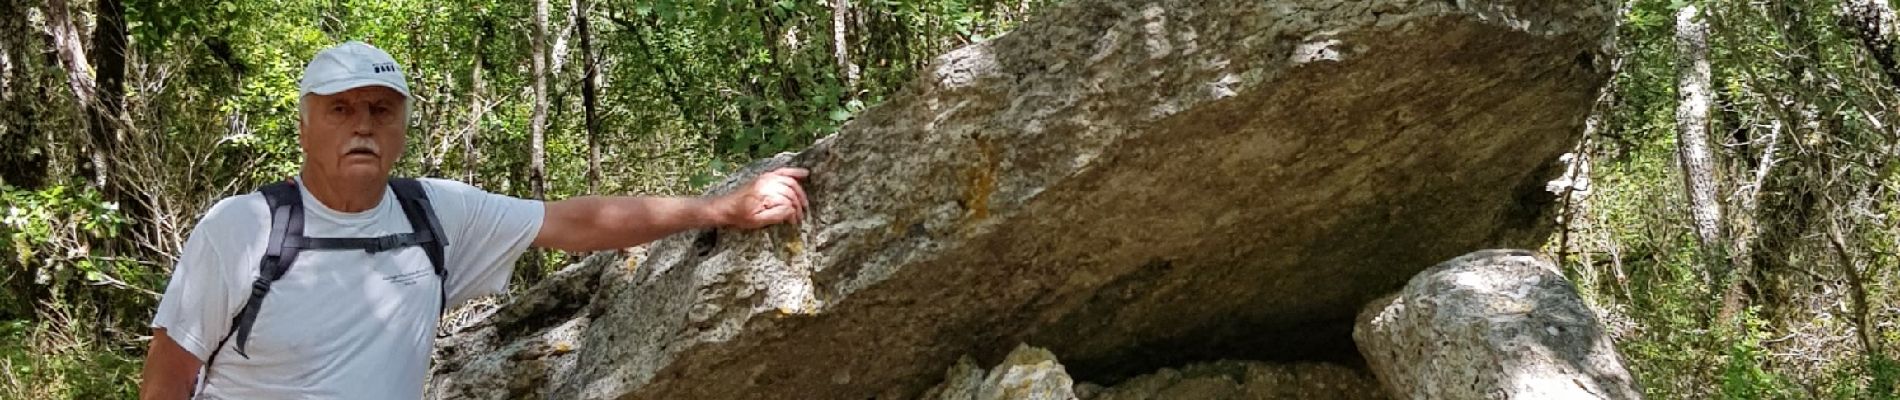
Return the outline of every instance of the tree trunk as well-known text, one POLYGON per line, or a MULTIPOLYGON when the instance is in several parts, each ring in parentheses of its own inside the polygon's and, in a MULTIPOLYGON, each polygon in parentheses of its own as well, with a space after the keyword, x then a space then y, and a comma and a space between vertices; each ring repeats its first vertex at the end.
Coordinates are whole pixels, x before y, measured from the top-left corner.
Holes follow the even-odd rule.
POLYGON ((123 103, 127 35, 125 24, 124 7, 121 0, 98 0, 95 18, 96 26, 94 34, 91 60, 96 69, 96 77, 99 112, 94 113, 99 133, 95 133, 95 137, 114 138, 117 130, 115 125, 106 119, 114 119, 121 114, 123 103))
POLYGON ((66 0, 48 0, 46 8, 48 37, 57 57, 67 73, 67 81, 76 103, 75 114, 85 116, 87 135, 85 159, 77 163, 81 175, 86 176, 94 187, 104 190, 110 170, 109 137, 100 125, 95 106, 97 85, 92 75, 93 69, 89 62, 82 37, 72 17, 70 8, 66 0))
POLYGON ((1678 137, 1678 158, 1681 168, 1699 243, 1710 265, 1711 283, 1718 285, 1727 274, 1727 264, 1715 256, 1727 253, 1721 227, 1721 211, 1714 174, 1716 169, 1709 145, 1708 132, 1711 96, 1711 71, 1708 59, 1707 25, 1700 17, 1696 5, 1687 5, 1678 11, 1675 40, 1678 53, 1677 67, 1679 104, 1676 112, 1678 137))
MULTIPOLYGON (((119 205, 124 217, 131 221, 150 221, 153 215, 146 202, 137 198, 142 191, 134 184, 126 172, 112 169, 114 163, 120 163, 114 155, 122 140, 120 127, 124 104, 124 84, 126 69, 127 35, 124 6, 121 0, 99 0, 95 14, 95 25, 90 58, 96 70, 96 103, 89 107, 89 132, 97 147, 96 151, 105 161, 102 165, 99 179, 104 185, 104 195, 119 205)), ((146 225, 134 225, 127 231, 132 233, 132 240, 147 238, 146 225)))
POLYGON ((551 30, 549 34, 553 36, 551 40, 551 50, 549 63, 552 73, 558 75, 564 70, 570 49, 568 38, 576 32, 582 4, 580 0, 570 0, 568 12, 564 14, 566 25, 559 30, 557 35, 551 30))
POLYGON ((529 176, 532 197, 536 199, 545 199, 546 189, 545 168, 545 134, 548 103, 547 98, 548 52, 546 42, 547 38, 548 0, 537 0, 535 6, 531 57, 533 102, 533 108, 530 127, 531 133, 530 165, 529 176))
MULTIPOLYGON (((548 33, 548 0, 537 0, 535 5, 532 47, 532 65, 534 103, 531 121, 531 139, 529 181, 533 199, 546 199, 545 152, 545 135, 548 106, 547 80, 549 51, 547 47, 548 33)), ((542 274, 540 251, 529 251, 529 266, 524 282, 530 284, 537 282, 542 274)))
POLYGON ((589 154, 587 177, 589 194, 598 194, 600 178, 600 146, 598 138, 599 124, 597 110, 598 61, 594 59, 589 21, 592 2, 581 0, 578 4, 577 16, 575 21, 580 39, 584 77, 582 90, 586 137, 589 154))
POLYGON ((856 98, 860 77, 858 66, 852 63, 849 56, 849 46, 846 37, 846 32, 848 25, 847 17, 850 13, 850 4, 848 0, 832 0, 832 41, 834 57, 839 71, 845 78, 845 99, 852 99, 856 98))
MULTIPOLYGON (((25 100, 39 98, 44 88, 40 83, 44 64, 37 58, 41 51, 31 42, 44 34, 30 25, 24 7, 0 7, 0 148, 16 149, 45 148, 45 135, 32 125, 41 119, 37 117, 40 102, 25 100)), ((53 166, 47 152, 0 151, 0 183, 22 188, 37 188, 52 175, 53 166)))
POLYGON ((482 25, 483 33, 474 37, 474 60, 471 70, 471 116, 467 133, 463 136, 463 169, 464 179, 467 183, 476 184, 476 161, 478 157, 475 142, 481 131, 481 124, 486 108, 483 103, 484 84, 482 74, 485 67, 485 53, 482 43, 482 38, 492 33, 490 26, 484 18, 482 25))
POLYGON ((573 93, 572 86, 562 84, 568 82, 567 65, 571 48, 568 38, 573 37, 578 26, 575 22, 579 9, 579 0, 569 0, 566 10, 561 16, 550 15, 550 18, 563 18, 559 21, 550 19, 545 31, 548 39, 545 43, 550 46, 546 57, 548 61, 546 84, 548 111, 543 123, 547 130, 559 126, 566 126, 563 122, 569 111, 567 97, 573 93))
MULTIPOLYGON (((11 60, 11 52, 0 48, 0 102, 10 98, 11 90, 11 79, 14 73, 13 64, 11 60)), ((10 43, 6 43, 7 47, 15 46, 15 44, 10 43)), ((1 19, 7 16, 0 16, 1 19)))

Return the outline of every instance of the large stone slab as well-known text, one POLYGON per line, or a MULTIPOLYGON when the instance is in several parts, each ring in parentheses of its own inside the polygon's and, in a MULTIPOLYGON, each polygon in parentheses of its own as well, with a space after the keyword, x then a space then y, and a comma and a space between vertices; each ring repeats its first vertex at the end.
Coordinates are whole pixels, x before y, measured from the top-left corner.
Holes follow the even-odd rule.
POLYGON ((1359 317, 1354 336, 1374 374, 1395 397, 1417 399, 1591 399, 1640 400, 1640 392, 1594 312, 1555 266, 1523 250, 1487 250, 1460 256, 1420 273, 1400 292, 1369 304, 1359 317))
POLYGON ((1421 267, 1477 248, 1533 246, 1546 235, 1544 184, 1559 153, 1573 143, 1598 88, 1605 82, 1612 9, 1607 1, 1472 0, 1450 1, 1077 0, 1052 9, 1012 33, 941 56, 916 82, 810 149, 757 164, 725 185, 779 164, 811 167, 812 218, 803 224, 752 232, 696 231, 659 241, 638 267, 603 268, 583 306, 557 307, 506 330, 491 325, 464 332, 435 378, 437 391, 522 370, 528 395, 589 399, 909 398, 922 392, 964 353, 995 362, 1018 343, 1046 343, 1078 379, 1109 382, 1165 366, 1226 357, 1265 360, 1356 358, 1349 334, 1358 307, 1396 288, 1421 267), (527 344, 568 343, 572 352, 541 351, 527 344))

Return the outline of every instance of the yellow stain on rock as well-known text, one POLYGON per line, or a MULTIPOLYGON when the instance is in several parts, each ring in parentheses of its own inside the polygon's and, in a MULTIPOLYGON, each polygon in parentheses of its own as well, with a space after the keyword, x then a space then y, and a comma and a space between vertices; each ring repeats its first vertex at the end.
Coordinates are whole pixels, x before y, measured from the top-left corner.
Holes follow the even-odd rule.
POLYGON ((788 237, 780 247, 791 256, 797 256, 803 254, 804 250, 803 236, 797 226, 789 226, 790 233, 784 236, 788 237))
POLYGON ((994 143, 990 140, 981 136, 974 137, 981 161, 967 170, 965 174, 968 186, 963 202, 972 220, 979 220, 989 217, 989 202, 996 189, 997 174, 1000 164, 1000 157, 994 143))
POLYGON ((795 305, 781 305, 776 308, 778 312, 778 317, 783 317, 795 315, 814 315, 818 314, 817 304, 816 299, 808 298, 795 305))

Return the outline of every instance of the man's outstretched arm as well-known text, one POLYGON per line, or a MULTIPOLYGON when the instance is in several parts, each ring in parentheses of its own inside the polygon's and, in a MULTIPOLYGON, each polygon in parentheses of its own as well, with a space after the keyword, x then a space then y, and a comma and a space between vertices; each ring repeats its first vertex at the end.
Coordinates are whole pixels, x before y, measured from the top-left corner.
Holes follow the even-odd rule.
POLYGON ((784 168, 765 173, 746 184, 724 195, 713 197, 620 197, 587 196, 546 203, 543 224, 531 245, 570 251, 592 251, 624 248, 646 243, 686 230, 714 227, 729 227, 752 229, 784 222, 796 222, 804 217, 807 201, 799 180, 809 175, 807 170, 796 168, 784 168))
POLYGON ((178 400, 187 399, 193 392, 201 361, 170 338, 166 329, 158 328, 154 331, 144 368, 141 375, 140 398, 144 400, 178 400))

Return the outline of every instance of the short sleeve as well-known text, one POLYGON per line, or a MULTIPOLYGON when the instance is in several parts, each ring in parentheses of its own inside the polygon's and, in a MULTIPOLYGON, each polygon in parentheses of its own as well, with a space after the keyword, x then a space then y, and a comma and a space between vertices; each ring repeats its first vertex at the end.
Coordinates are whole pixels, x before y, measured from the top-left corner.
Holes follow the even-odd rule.
POLYGON ((544 218, 543 202, 491 193, 461 182, 437 179, 424 179, 431 201, 448 239, 445 251, 450 275, 448 296, 450 307, 480 296, 502 292, 510 280, 514 262, 524 253, 538 233, 544 218))
POLYGON ((251 276, 240 276, 253 269, 257 260, 243 261, 248 243, 256 241, 255 236, 264 229, 258 221, 267 221, 249 203, 263 200, 254 195, 227 198, 211 208, 193 229, 184 245, 162 296, 151 326, 165 329, 168 335, 184 349, 203 361, 210 355, 219 340, 229 330, 230 320, 240 306, 242 293, 237 293, 251 276))

